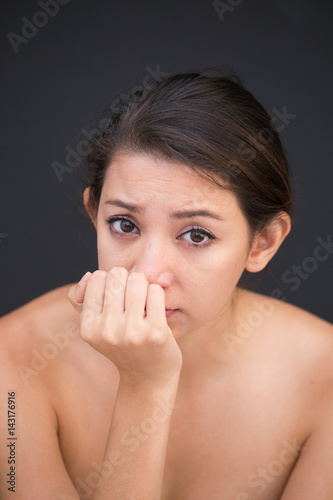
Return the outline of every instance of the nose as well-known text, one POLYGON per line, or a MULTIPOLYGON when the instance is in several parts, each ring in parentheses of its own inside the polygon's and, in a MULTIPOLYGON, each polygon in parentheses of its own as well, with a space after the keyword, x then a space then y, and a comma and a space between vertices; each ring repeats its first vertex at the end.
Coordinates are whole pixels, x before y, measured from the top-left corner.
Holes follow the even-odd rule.
POLYGON ((174 276, 171 267, 171 257, 168 253, 165 245, 162 240, 152 242, 152 241, 141 244, 132 266, 129 271, 129 273, 134 272, 140 272, 144 274, 150 284, 158 284, 164 289, 169 287, 173 284, 174 276))

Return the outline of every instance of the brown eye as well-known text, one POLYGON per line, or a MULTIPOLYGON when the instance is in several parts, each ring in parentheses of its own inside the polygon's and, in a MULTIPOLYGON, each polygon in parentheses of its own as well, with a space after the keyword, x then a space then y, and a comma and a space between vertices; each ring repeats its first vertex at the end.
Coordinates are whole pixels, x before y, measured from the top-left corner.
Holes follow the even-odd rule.
POLYGON ((121 220, 120 223, 120 227, 121 231, 126 232, 132 232, 135 226, 133 223, 127 220, 121 220))
POLYGON ((190 237, 191 235, 191 240, 196 243, 201 243, 204 239, 206 235, 202 232, 198 230, 191 230, 190 237))
POLYGON ((140 232, 137 226, 130 220, 125 218, 115 217, 111 217, 106 221, 108 225, 111 232, 117 236, 136 235, 140 234, 140 232))
POLYGON ((198 249, 203 248, 212 243, 212 241, 216 239, 216 237, 204 229, 199 227, 191 227, 193 228, 185 232, 179 237, 186 242, 189 247, 194 247, 198 249))

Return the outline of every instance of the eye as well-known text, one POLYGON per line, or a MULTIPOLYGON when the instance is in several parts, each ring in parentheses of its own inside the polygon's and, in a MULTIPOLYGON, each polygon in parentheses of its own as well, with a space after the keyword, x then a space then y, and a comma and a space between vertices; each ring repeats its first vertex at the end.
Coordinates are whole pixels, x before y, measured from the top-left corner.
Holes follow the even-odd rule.
POLYGON ((110 231, 118 236, 124 236, 127 234, 140 234, 140 232, 137 226, 129 219, 124 217, 120 217, 119 216, 115 217, 112 217, 108 219, 107 220, 107 224, 109 225, 110 231), (133 231, 136 229, 138 231, 133 231))
MULTIPOLYGON (((129 237, 133 235, 141 235, 140 231, 136 224, 130 219, 128 217, 120 216, 113 216, 106 220, 106 222, 108 225, 111 233, 118 237, 129 237)), ((177 239, 183 239, 189 247, 202 248, 212 243, 212 240, 217 238, 210 233, 202 228, 198 227, 192 227, 191 229, 181 234, 177 239)))
POLYGON ((192 228, 192 229, 186 232, 181 235, 184 240, 186 241, 189 246, 197 247, 203 247, 209 245, 215 237, 207 231, 201 228, 192 228))

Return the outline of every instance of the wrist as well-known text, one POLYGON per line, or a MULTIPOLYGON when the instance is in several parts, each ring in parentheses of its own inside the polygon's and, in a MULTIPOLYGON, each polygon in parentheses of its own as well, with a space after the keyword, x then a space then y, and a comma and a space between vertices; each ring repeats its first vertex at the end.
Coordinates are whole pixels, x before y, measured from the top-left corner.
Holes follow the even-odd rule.
POLYGON ((126 406, 128 415, 140 415, 140 418, 144 418, 151 417, 158 422, 167 422, 172 415, 174 409, 178 386, 178 379, 174 379, 167 384, 157 385, 156 383, 148 382, 137 384, 120 379, 116 400, 116 407, 120 409, 126 406))
POLYGON ((178 391, 177 390, 180 376, 180 372, 171 376, 166 379, 161 380, 151 379, 142 379, 138 378, 136 379, 130 378, 124 375, 120 374, 119 386, 118 390, 130 393, 138 394, 140 393, 144 394, 145 393, 153 395, 160 394, 171 394, 178 391))

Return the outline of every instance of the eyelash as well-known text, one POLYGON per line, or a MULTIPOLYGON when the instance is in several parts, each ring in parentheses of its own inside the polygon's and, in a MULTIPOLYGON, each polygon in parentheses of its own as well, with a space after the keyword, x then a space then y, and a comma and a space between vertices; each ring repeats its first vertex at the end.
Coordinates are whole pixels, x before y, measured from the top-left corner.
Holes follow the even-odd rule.
MULTIPOLYGON (((187 246, 197 249, 202 248, 209 246, 216 237, 207 231, 202 228, 198 226, 192 226, 190 229, 180 235, 181 236, 195 230, 199 231, 203 235, 208 237, 208 240, 203 243, 191 243, 186 241, 187 246)), ((118 216, 114 216, 105 220, 108 225, 111 233, 118 237, 127 237, 127 235, 137 234, 139 233, 131 233, 133 232, 126 233, 122 233, 113 229, 112 224, 120 220, 123 221, 127 221, 134 225, 138 229, 139 229, 133 220, 129 217, 118 216)))

